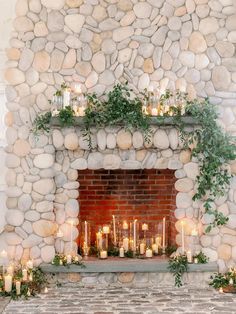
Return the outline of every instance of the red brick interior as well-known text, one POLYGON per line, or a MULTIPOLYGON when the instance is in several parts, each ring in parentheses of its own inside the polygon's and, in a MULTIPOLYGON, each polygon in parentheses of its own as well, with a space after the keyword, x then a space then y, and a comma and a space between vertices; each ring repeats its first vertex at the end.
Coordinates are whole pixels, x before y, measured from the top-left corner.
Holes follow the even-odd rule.
POLYGON ((79 190, 80 216, 80 221, 87 221, 91 222, 92 235, 92 240, 94 240, 94 235, 98 228, 104 224, 110 223, 113 215, 120 219, 120 221, 126 220, 129 222, 137 218, 139 222, 146 222, 155 229, 158 223, 162 222, 163 217, 166 217, 167 225, 167 237, 169 245, 175 243, 175 221, 174 213, 176 201, 176 191, 174 187, 175 180, 174 171, 170 170, 158 170, 152 169, 150 170, 84 170, 79 172, 78 180, 80 184, 79 190))

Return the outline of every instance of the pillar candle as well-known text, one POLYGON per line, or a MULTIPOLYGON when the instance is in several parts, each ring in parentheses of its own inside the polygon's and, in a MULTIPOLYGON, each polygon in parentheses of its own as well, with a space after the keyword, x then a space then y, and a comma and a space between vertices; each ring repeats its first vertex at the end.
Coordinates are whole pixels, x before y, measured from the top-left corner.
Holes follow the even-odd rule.
POLYGON ((182 250, 182 254, 186 253, 185 252, 185 246, 184 235, 185 237, 184 232, 184 223, 185 222, 181 221, 181 240, 182 250))
POLYGON ((23 281, 27 281, 28 278, 27 269, 23 269, 22 271, 23 281))
POLYGON ((12 290, 12 277, 11 275, 8 275, 4 276, 4 288, 5 292, 11 292, 12 290))
POLYGON ((140 243, 140 253, 142 256, 145 252, 145 243, 140 243))
POLYGON ((16 281, 15 286, 16 284, 16 294, 19 295, 21 294, 21 282, 20 281, 16 281))
POLYGON ((96 234, 97 242, 97 249, 100 250, 102 249, 102 234, 103 233, 99 232, 96 234))
POLYGON ((106 259, 107 257, 107 251, 104 250, 100 252, 100 258, 102 259, 106 259))
POLYGON ((187 253, 187 259, 188 263, 192 263, 192 254, 191 250, 188 250, 187 253))
POLYGON ((194 258, 194 264, 198 264, 198 258, 194 258))
POLYGON ((117 242, 116 229, 116 220, 114 215, 112 216, 113 222, 113 232, 114 244, 116 247, 117 242))
POLYGON ((29 281, 33 281, 33 276, 31 272, 29 275, 29 281))
POLYGON ((142 231, 147 231, 148 229, 148 224, 144 223, 142 225, 142 231))
POLYGON ((13 276, 14 272, 14 266, 9 266, 7 269, 7 273, 12 276, 13 276))
POLYGON ((67 264, 71 264, 72 260, 72 256, 70 254, 68 255, 67 255, 66 259, 67 257, 67 264))
POLYGON ((124 249, 122 246, 119 250, 119 257, 123 258, 124 256, 124 249))
POLYGON ((128 230, 128 223, 125 221, 124 220, 122 228, 125 230, 128 230))
POLYGON ((123 247, 125 251, 128 251, 129 249, 129 240, 127 237, 123 239, 123 247))
POLYGON ((166 217, 164 217, 163 220, 163 244, 162 242, 163 249, 165 249, 166 241, 165 237, 166 229, 166 217))
POLYGON ((147 258, 151 258, 153 255, 152 250, 148 248, 146 251, 146 256, 147 258))
POLYGON ((103 226, 103 233, 105 234, 109 234, 110 232, 110 227, 108 226, 103 226))
POLYGON ((158 112, 157 108, 152 108, 151 112, 152 116, 157 116, 158 114, 158 112))
POLYGON ((152 244, 152 249, 154 253, 154 254, 158 254, 158 245, 155 243, 152 244))
POLYGON ((64 108, 68 106, 70 106, 70 97, 71 99, 70 91, 69 89, 65 89, 63 93, 63 106, 64 108))

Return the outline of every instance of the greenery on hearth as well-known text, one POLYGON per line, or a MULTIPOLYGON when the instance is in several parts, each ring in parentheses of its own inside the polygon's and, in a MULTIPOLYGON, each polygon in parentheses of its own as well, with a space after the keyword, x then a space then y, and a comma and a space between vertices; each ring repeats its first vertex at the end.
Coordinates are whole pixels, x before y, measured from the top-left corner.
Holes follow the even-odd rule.
POLYGON ((209 259, 202 251, 197 254, 192 257, 195 258, 196 258, 199 264, 204 264, 208 263, 209 259))
POLYGON ((64 266, 69 267, 71 265, 76 265, 81 267, 82 268, 86 268, 86 267, 82 261, 82 257, 80 256, 72 256, 71 259, 71 263, 68 263, 67 260, 67 256, 63 254, 56 254, 53 259, 52 262, 53 265, 58 266, 64 266))
POLYGON ((215 273, 214 276, 211 276, 211 280, 209 284, 211 286, 216 289, 218 289, 222 288, 224 292, 231 292, 236 293, 236 270, 234 267, 233 269, 229 269, 226 273, 222 274, 223 273, 215 273))
POLYGON ((12 299, 16 300, 23 297, 23 298, 28 299, 29 296, 35 296, 42 291, 42 290, 46 285, 47 283, 46 276, 42 271, 40 267, 34 267, 33 269, 29 269, 28 272, 28 276, 31 275, 33 280, 29 280, 25 281, 23 279, 22 269, 20 268, 15 270, 14 272, 13 279, 13 283, 11 292, 8 292, 4 291, 4 278, 0 276, 0 296, 6 297, 10 297, 12 299), (21 283, 20 294, 17 294, 16 287, 16 281, 20 281, 21 283))
MULTIPOLYGON (((199 174, 196 179, 197 181, 197 191, 193 198, 195 200, 203 200, 204 204, 205 212, 214 216, 214 221, 208 225, 205 231, 208 232, 214 227, 226 224, 228 218, 222 213, 216 210, 212 205, 215 199, 224 195, 229 185, 231 176, 227 166, 228 161, 236 159, 236 147, 231 136, 225 133, 217 123, 218 115, 216 107, 210 103, 208 99, 200 100, 195 99, 190 101, 187 94, 178 92, 175 95, 175 102, 173 102, 174 94, 168 90, 160 97, 160 105, 164 108, 169 108, 168 112, 162 111, 163 116, 157 116, 156 119, 163 119, 164 125, 164 116, 172 115, 176 126, 180 132, 180 137, 183 142, 186 149, 191 148, 192 156, 198 160, 199 164, 199 174), (182 118, 183 115, 189 115, 197 121, 200 126, 192 131, 186 130, 184 122, 182 118)), ((145 114, 142 107, 143 103, 148 103, 152 94, 146 91, 138 95, 134 95, 133 91, 129 88, 127 84, 118 84, 106 95, 99 97, 95 94, 87 94, 88 106, 83 117, 84 127, 84 134, 89 142, 89 145, 92 149, 91 130, 92 127, 102 128, 107 126, 122 125, 128 130, 140 129, 143 133, 146 141, 150 139, 151 132, 150 123, 150 115, 145 114)), ((36 134, 41 131, 49 132, 52 115, 48 112, 38 116, 35 120, 33 130, 36 134)), ((73 115, 73 108, 67 107, 59 112, 58 119, 61 126, 73 126, 75 121, 73 115)), ((60 95, 63 93, 59 90, 56 94, 60 95)), ((63 85, 61 91, 67 85, 63 85)))
POLYGON ((168 270, 172 273, 173 273, 175 280, 175 286, 180 287, 182 286, 182 276, 188 269, 188 263, 186 255, 175 255, 175 256, 169 259, 169 261, 168 270))

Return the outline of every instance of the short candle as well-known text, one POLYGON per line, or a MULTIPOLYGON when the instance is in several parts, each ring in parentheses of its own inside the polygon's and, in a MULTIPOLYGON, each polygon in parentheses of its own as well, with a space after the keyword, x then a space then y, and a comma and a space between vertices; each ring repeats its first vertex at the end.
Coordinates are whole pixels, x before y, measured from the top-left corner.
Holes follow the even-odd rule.
POLYGON ((142 225, 142 229, 143 231, 147 231, 148 229, 148 224, 144 223, 142 225))
POLYGON ((145 252, 145 243, 140 243, 140 253, 142 256, 145 252))
POLYGON ((124 249, 122 246, 119 250, 119 257, 122 258, 124 257, 124 249))
POLYGON ((107 257, 107 251, 104 250, 100 252, 100 258, 102 259, 106 259, 107 257))
POLYGON ((5 292, 9 292, 8 293, 12 291, 12 276, 10 275, 6 275, 4 278, 5 283, 4 284, 4 288, 5 292))
POLYGON ((109 234, 110 232, 110 227, 108 226, 103 226, 103 233, 105 234, 109 234))
POLYGON ((124 220, 122 228, 125 230, 128 230, 128 223, 125 221, 124 220))
POLYGON ((146 257, 148 258, 150 258, 154 255, 153 254, 152 250, 148 248, 146 251, 146 257))
POLYGON ((71 255, 67 255, 66 259, 67 257, 67 264, 71 264, 72 262, 72 256, 71 255))
POLYGON ((21 282, 20 281, 16 281, 15 286, 16 284, 16 294, 19 295, 20 295, 21 291, 21 282))
POLYGON ((23 269, 22 272, 23 277, 23 281, 27 281, 28 278, 27 269, 23 269))

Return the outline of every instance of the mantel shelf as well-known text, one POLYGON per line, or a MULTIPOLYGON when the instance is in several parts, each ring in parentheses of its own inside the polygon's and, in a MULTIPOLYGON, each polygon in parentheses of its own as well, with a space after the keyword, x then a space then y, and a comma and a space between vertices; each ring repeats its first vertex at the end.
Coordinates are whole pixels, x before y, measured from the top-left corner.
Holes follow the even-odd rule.
MULTIPOLYGON (((174 118, 175 117, 151 117, 150 119, 150 123, 151 125, 164 126, 172 126, 176 124, 174 118)), ((195 119, 192 117, 188 116, 184 116, 180 118, 184 123, 187 126, 192 126, 199 125, 199 122, 195 119)), ((84 124, 83 117, 74 117, 75 121, 74 126, 84 126, 84 124)), ((53 117, 51 120, 51 125, 54 126, 60 126, 60 123, 58 118, 57 117, 53 117)))

